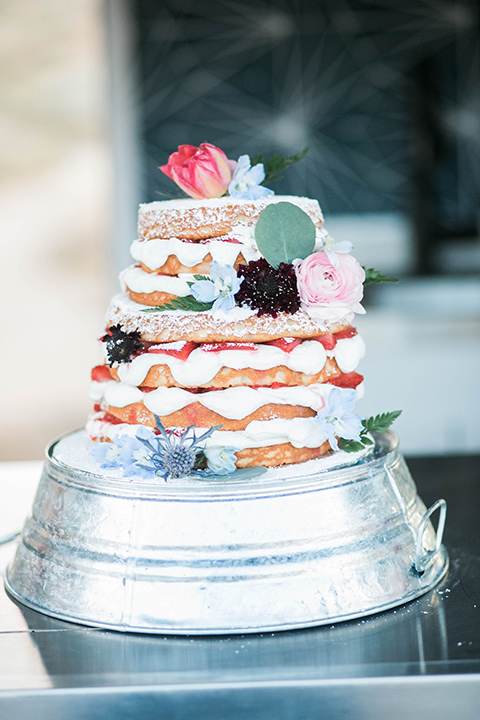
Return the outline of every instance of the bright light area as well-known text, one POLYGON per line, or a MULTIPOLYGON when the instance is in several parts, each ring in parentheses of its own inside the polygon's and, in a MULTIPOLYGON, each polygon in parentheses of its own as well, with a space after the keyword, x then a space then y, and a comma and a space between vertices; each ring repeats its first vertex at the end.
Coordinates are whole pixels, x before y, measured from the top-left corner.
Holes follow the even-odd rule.
POLYGON ((100 0, 78 0, 74 3, 52 0, 33 3, 28 0, 5 0, 2 4, 0 27, 0 52, 2 72, 2 97, 0 111, 3 150, 0 165, 0 231, 2 239, 2 351, 0 437, 0 460, 42 458, 45 445, 55 437, 83 425, 91 404, 88 398, 89 371, 98 354, 96 336, 103 328, 103 317, 111 288, 105 287, 107 246, 110 233, 110 161, 105 128, 105 61, 100 0))

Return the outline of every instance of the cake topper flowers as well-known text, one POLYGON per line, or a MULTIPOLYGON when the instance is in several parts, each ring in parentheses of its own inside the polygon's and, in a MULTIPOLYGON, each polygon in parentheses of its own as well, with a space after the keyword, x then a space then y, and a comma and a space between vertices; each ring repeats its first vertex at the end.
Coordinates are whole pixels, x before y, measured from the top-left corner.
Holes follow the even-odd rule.
POLYGON ((158 167, 188 195, 195 199, 219 198, 227 194, 238 199, 249 200, 259 200, 275 193, 264 185, 281 179, 281 172, 287 167, 303 158, 309 148, 289 157, 273 156, 265 165, 263 155, 252 161, 248 155, 241 155, 237 161, 228 158, 224 151, 210 143, 203 143, 198 147, 191 145, 180 145, 177 151, 170 155, 167 164, 158 167))
POLYGON ((250 200, 257 200, 274 194, 274 191, 262 185, 262 183, 265 179, 265 170, 262 162, 252 166, 248 155, 241 155, 239 159, 231 181, 228 188, 229 195, 237 199, 250 200))
POLYGON ((202 143, 199 147, 188 145, 180 145, 178 150, 170 155, 168 163, 159 168, 183 190, 194 199, 218 198, 225 194, 230 183, 237 163, 228 159, 225 153, 214 145, 207 143, 202 143))

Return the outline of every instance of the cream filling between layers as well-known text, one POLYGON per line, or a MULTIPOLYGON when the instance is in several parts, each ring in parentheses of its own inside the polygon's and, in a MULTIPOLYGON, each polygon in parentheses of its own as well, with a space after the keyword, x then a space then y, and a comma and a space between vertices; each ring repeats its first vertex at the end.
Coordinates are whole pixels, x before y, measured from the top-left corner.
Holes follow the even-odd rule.
POLYGON ((199 403, 206 408, 228 419, 235 420, 243 419, 266 404, 289 405, 307 407, 317 412, 324 406, 332 386, 324 384, 313 384, 309 386, 291 386, 276 388, 264 387, 254 388, 246 386, 228 388, 200 393, 194 393, 178 387, 161 387, 146 393, 138 389, 116 381, 99 382, 93 381, 91 385, 90 394, 91 399, 97 402, 103 402, 108 406, 120 408, 136 403, 141 403, 156 416, 166 416, 180 410, 193 403, 199 403))
POLYGON ((142 263, 153 270, 165 264, 170 255, 176 256, 181 264, 188 267, 192 267, 202 262, 209 253, 213 260, 222 265, 233 265, 241 252, 247 262, 260 258, 260 254, 255 245, 252 229, 238 226, 222 240, 217 239, 199 243, 195 242, 187 242, 177 238, 165 239, 154 239, 146 241, 135 240, 132 244, 130 250, 132 257, 137 261, 142 263), (238 240, 241 242, 232 242, 228 240, 238 240))
POLYGON ((341 371, 346 373, 354 371, 365 353, 365 346, 362 338, 358 334, 354 337, 338 340, 334 349, 327 353, 320 342, 305 340, 290 352, 286 352, 277 347, 258 343, 256 350, 222 350, 217 352, 205 351, 200 348, 194 349, 185 361, 163 353, 147 352, 135 357, 129 364, 122 364, 117 367, 119 379, 128 386, 138 386, 142 384, 151 368, 158 365, 164 365, 168 367, 176 382, 183 386, 196 387, 211 381, 220 370, 224 367, 236 370, 250 369, 257 370, 268 370, 282 365, 293 371, 311 375, 319 373, 324 367, 327 356, 335 359, 341 371))
MULTIPOLYGON (((170 255, 175 255, 183 266, 192 267, 200 263, 210 253, 212 260, 217 262, 221 265, 233 265, 241 252, 246 262, 259 259, 261 255, 257 247, 253 226, 235 225, 231 232, 219 239, 218 238, 202 242, 190 242, 177 238, 142 240, 135 240, 130 247, 131 256, 137 261, 154 270, 164 265, 170 255)), ((316 228, 316 250, 320 249, 327 234, 325 230, 316 228)))
POLYGON ((133 292, 142 293, 165 292, 177 296, 184 297, 191 294, 191 292, 188 282, 195 282, 194 275, 185 273, 177 276, 161 275, 146 272, 141 268, 137 266, 130 266, 120 273, 120 279, 123 289, 127 288, 133 292))
MULTIPOLYGON (((285 443, 289 443, 296 448, 306 447, 310 448, 319 447, 326 441, 327 437, 321 430, 319 425, 314 418, 295 418, 291 419, 276 419, 264 421, 251 421, 243 431, 215 431, 205 442, 205 448, 220 448, 229 447, 237 451, 249 448, 265 447, 285 443)), ((103 414, 98 412, 90 417, 86 426, 86 431, 89 436, 107 438, 114 440, 115 436, 121 434, 135 435, 141 425, 112 424, 102 420, 103 414)), ((203 428, 196 428, 198 436, 205 430, 203 428)))

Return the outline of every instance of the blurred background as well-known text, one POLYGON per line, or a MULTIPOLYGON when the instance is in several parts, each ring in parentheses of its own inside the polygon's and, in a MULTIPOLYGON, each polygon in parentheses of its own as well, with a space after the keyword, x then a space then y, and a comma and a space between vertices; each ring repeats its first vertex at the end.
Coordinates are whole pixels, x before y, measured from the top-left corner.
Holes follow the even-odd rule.
POLYGON ((116 273, 129 262, 128 247, 136 235, 137 205, 172 192, 172 184, 157 168, 180 143, 213 142, 234 159, 241 154, 290 155, 309 145, 306 159, 289 169, 275 191, 318 198, 326 216, 326 226, 335 239, 351 239, 359 262, 401 279, 399 284, 366 288, 367 316, 357 319, 368 353, 360 369, 366 376, 366 395, 359 409, 366 415, 404 408, 396 427, 405 454, 480 452, 480 12, 477 0, 250 0, 78 0, 74 3, 61 0, 3 0, 0 12, 2 85, 0 115, 4 151, 0 163, 1 236, 4 250, 2 270, 2 377, 0 425, 0 460, 41 458, 47 441, 83 425, 90 408, 88 393, 90 368, 101 359, 97 342, 110 296, 118 289, 116 273))

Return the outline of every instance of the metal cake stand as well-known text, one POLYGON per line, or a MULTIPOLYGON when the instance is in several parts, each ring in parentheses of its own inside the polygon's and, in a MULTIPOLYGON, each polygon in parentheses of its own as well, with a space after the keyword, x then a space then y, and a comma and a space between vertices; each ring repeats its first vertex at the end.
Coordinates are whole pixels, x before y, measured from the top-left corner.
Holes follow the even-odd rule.
POLYGON ((27 519, 17 553, 6 575, 6 589, 20 602, 47 615, 82 624, 123 631, 170 634, 222 634, 285 630, 334 623, 383 611, 416 598, 435 586, 448 570, 448 557, 442 542, 447 503, 440 499, 427 510, 418 495, 393 433, 376 435, 374 452, 358 461, 323 470, 321 461, 311 461, 280 472, 271 471, 247 480, 240 477, 147 483, 141 480, 129 482, 109 476, 105 471, 91 472, 70 461, 63 447, 85 446, 85 434, 79 431, 50 445, 31 517, 27 519), (439 511, 436 533, 430 518, 439 511))

